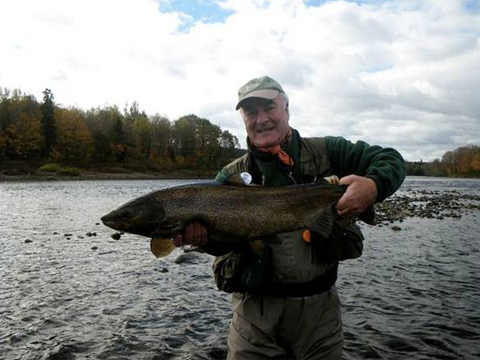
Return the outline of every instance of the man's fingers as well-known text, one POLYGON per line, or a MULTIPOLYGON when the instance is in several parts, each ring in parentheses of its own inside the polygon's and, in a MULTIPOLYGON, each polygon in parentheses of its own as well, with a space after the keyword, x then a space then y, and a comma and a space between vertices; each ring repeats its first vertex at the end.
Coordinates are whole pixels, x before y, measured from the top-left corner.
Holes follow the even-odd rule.
POLYGON ((374 204, 377 196, 377 188, 375 182, 371 179, 355 175, 350 175, 340 179, 340 184, 348 186, 345 193, 343 195, 339 200, 337 204, 337 211, 340 216, 357 216, 364 212, 369 207, 374 204))

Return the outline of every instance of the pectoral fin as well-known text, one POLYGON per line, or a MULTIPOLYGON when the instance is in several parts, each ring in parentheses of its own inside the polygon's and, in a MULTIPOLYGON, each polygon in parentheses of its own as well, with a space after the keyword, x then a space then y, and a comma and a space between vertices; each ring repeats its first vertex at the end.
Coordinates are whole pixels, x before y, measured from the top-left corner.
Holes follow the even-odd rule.
POLYGON ((176 248, 172 240, 170 239, 166 239, 152 238, 151 241, 151 251, 157 258, 162 257, 164 257, 168 255, 176 248))
POLYGON ((309 220, 306 225, 307 228, 316 233, 320 235, 324 238, 326 238, 331 234, 333 227, 335 217, 334 210, 330 207, 326 207, 328 208, 323 208, 315 212, 313 216, 309 220))

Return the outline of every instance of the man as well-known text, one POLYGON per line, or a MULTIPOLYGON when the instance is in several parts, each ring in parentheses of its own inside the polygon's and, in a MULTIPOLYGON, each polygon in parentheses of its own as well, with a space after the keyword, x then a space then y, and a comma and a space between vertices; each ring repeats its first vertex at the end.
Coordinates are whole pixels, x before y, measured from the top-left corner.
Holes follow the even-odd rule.
POLYGON ((406 171, 402 156, 394 149, 370 146, 364 142, 352 143, 340 137, 301 138, 298 132, 289 125, 289 104, 287 95, 279 83, 269 77, 265 76, 251 80, 239 89, 239 99, 236 109, 240 111, 247 133, 248 153, 225 167, 217 176, 217 180, 222 181, 232 174, 247 172, 251 175, 254 184, 265 186, 282 186, 317 181, 327 176, 338 175, 340 184, 349 186, 336 205, 338 220, 331 234, 326 236, 307 230, 278 234, 272 239, 265 239, 261 252, 251 248, 235 249, 222 248, 208 241, 207 229, 198 223, 190 224, 183 233, 174 238, 176 245, 189 244, 200 245, 205 251, 218 256, 214 263, 215 281, 221 290, 232 292, 234 313, 228 340, 228 359, 340 359, 342 355, 342 331, 340 305, 335 285, 338 261, 360 256, 363 237, 351 219, 364 213, 376 202, 381 201, 396 191, 404 180, 406 171))

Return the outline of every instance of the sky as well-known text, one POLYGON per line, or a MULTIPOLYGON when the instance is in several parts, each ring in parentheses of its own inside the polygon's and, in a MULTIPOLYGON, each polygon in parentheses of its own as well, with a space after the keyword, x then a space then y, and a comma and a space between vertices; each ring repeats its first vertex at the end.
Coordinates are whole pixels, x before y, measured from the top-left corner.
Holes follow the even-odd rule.
POLYGON ((86 109, 115 105, 122 109, 136 101, 148 115, 160 114, 173 121, 183 115, 192 114, 205 118, 236 135, 245 148, 245 129, 240 115, 235 109, 238 88, 252 78, 269 75, 281 83, 290 100, 290 124, 304 136, 342 136, 352 141, 362 140, 372 144, 397 148, 408 161, 431 161, 461 146, 480 145, 480 0, 366 0, 362 1, 274 0, 0 0, 0 87, 20 90, 41 100, 44 88, 52 89, 57 105, 86 109))

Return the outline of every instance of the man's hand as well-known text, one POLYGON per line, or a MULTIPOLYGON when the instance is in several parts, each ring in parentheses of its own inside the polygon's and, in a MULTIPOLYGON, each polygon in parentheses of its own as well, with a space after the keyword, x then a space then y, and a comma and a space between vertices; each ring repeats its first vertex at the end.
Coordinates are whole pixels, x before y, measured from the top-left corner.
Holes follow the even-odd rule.
POLYGON ((207 231, 206 227, 199 223, 191 223, 187 225, 183 234, 179 233, 172 239, 176 247, 181 247, 179 246, 187 245, 200 246, 206 244, 209 240, 207 231))
POLYGON ((338 215, 347 217, 352 216, 357 216, 366 211, 371 206, 374 204, 377 197, 378 192, 376 184, 372 179, 355 175, 349 175, 340 179, 340 185, 348 185, 347 189, 343 196, 339 200, 337 204, 338 215))

